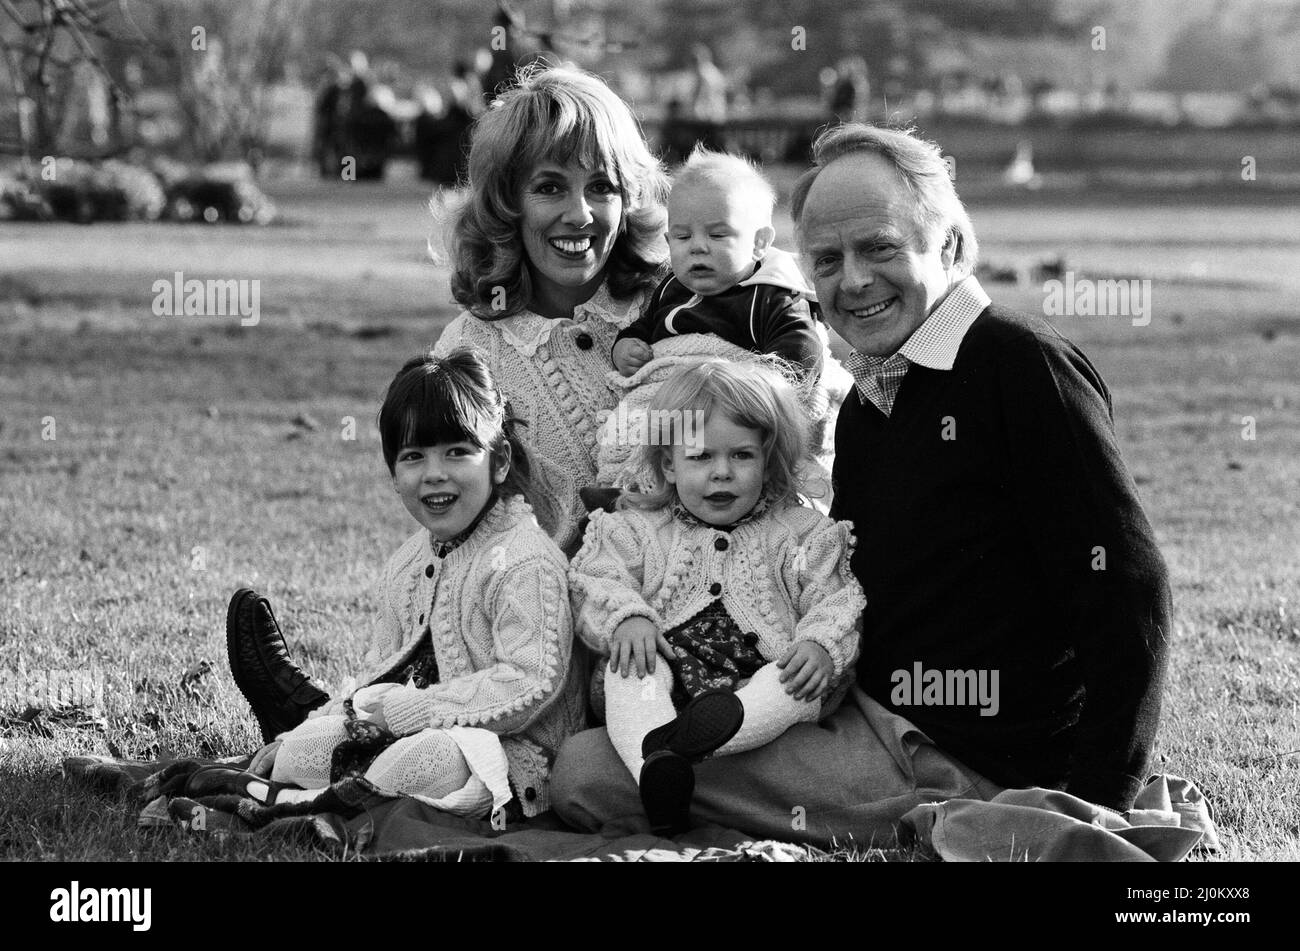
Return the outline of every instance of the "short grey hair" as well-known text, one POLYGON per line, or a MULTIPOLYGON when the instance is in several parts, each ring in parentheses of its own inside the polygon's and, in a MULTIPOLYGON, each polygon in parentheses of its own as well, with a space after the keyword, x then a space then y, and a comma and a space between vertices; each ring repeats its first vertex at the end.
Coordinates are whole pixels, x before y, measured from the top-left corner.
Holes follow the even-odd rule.
POLYGON ((859 153, 879 154, 895 166, 914 201, 918 224, 928 241, 938 236, 955 238, 954 268, 968 273, 973 271, 978 256, 978 244, 970 218, 954 187, 941 150, 935 143, 923 139, 910 130, 897 130, 857 123, 848 123, 827 128, 817 136, 812 147, 814 167, 799 177, 791 196, 792 215, 802 240, 801 217, 810 188, 822 170, 837 158, 859 153))

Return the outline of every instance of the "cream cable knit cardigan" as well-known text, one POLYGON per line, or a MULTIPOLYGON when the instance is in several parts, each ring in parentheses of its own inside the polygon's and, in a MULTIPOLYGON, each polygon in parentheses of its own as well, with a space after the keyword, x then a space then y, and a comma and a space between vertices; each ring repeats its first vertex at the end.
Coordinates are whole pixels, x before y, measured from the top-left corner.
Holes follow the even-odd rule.
POLYGON ((569 580, 577 635, 593 649, 607 656, 609 639, 619 624, 631 617, 645 617, 665 632, 690 619, 720 595, 726 610, 743 631, 758 635, 757 649, 768 662, 776 662, 795 641, 810 640, 828 650, 837 680, 850 669, 859 652, 860 618, 866 599, 848 564, 854 543, 849 522, 836 522, 804 506, 776 506, 728 532, 674 518, 670 507, 652 511, 626 509, 610 513, 593 511, 583 546, 569 566, 569 580))
POLYGON ((604 418, 601 410, 612 410, 619 398, 607 383, 613 343, 618 332, 639 316, 645 295, 622 301, 614 299, 603 285, 592 299, 576 308, 573 319, 548 319, 527 311, 497 321, 486 321, 464 311, 445 328, 434 349, 439 356, 462 344, 477 348, 484 356, 516 416, 527 423, 516 430, 532 465, 531 499, 539 522, 559 547, 569 552, 578 542, 578 526, 586 513, 577 489, 596 483, 597 433, 604 418))
POLYGON ((538 525, 528 503, 517 495, 497 502, 468 539, 440 560, 433 554, 427 530, 412 535, 388 561, 382 578, 380 618, 365 659, 362 685, 377 682, 408 664, 427 626, 430 630, 441 681, 426 688, 395 687, 382 695, 381 712, 390 730, 402 737, 426 728, 479 727, 499 734, 508 760, 510 777, 527 816, 546 810, 549 766, 564 738, 584 728, 583 672, 571 670, 572 632, 565 558, 538 525))

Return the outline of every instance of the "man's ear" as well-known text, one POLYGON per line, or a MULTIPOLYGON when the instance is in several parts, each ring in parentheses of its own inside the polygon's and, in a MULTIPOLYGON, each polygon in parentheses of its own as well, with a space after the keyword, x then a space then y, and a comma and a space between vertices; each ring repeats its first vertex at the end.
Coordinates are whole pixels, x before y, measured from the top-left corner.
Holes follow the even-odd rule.
POLYGON ((763 259, 767 250, 771 245, 775 237, 775 229, 770 225, 759 228, 756 232, 753 256, 756 261, 763 259))
POLYGON ((951 229, 946 232, 945 241, 941 249, 942 262, 946 271, 954 266, 955 259, 961 246, 962 237, 956 229, 951 229))
POLYGON ((512 447, 509 440, 503 440, 499 450, 500 457, 493 460, 493 481, 495 485, 500 485, 507 479, 512 461, 512 447))

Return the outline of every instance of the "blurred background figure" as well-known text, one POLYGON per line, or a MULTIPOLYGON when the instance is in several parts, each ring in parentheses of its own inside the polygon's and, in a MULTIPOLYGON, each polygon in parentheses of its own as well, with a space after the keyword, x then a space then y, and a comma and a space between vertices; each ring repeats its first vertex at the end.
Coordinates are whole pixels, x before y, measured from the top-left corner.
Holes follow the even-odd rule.
POLYGON ((312 153, 319 174, 323 179, 339 174, 340 158, 344 153, 344 135, 340 118, 341 110, 340 101, 347 69, 341 61, 332 56, 323 70, 314 101, 312 153))
POLYGON ((827 104, 830 115, 840 122, 865 122, 870 120, 870 87, 868 67, 864 57, 855 55, 842 58, 837 65, 827 93, 827 104))
POLYGON ((1015 187, 1033 190, 1041 187, 1043 181, 1034 168, 1032 141, 1023 138, 1017 143, 1015 155, 1012 160, 1005 168, 1002 176, 1005 184, 1015 187))
POLYGON ((669 102, 665 133, 665 144, 672 160, 683 160, 697 142, 709 148, 721 151, 726 150, 725 125, 728 115, 727 97, 729 85, 727 78, 715 63, 710 49, 706 44, 698 43, 692 49, 689 82, 689 114, 686 114, 685 103, 676 96, 669 102))
POLYGON ((517 51, 519 40, 519 31, 510 12, 502 3, 493 19, 493 42, 488 51, 491 63, 482 78, 482 91, 489 101, 495 96, 497 91, 511 82, 516 68, 517 51), (504 49, 499 49, 495 40, 498 35, 504 38, 504 49))
POLYGON ((728 82, 725 76, 714 62, 712 52, 706 44, 695 44, 692 51, 694 84, 692 98, 692 110, 695 118, 699 121, 720 124, 727 120, 727 96, 728 82))
POLYGON ((483 85, 467 60, 457 60, 449 82, 449 94, 445 100, 433 90, 423 98, 424 110, 415 122, 414 150, 422 179, 453 188, 464 176, 469 132, 474 120, 485 108, 483 85))

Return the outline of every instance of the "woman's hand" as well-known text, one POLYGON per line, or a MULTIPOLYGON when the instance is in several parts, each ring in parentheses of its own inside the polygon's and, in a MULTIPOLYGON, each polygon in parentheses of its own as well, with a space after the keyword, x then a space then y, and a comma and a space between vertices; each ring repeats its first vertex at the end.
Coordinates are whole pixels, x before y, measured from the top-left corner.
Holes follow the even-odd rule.
POLYGON ((613 347, 611 356, 615 366, 623 376, 630 376, 652 359, 654 355, 652 347, 643 341, 632 337, 628 337, 618 341, 613 347))
POLYGON ((830 656, 824 648, 811 641, 804 640, 793 645, 776 665, 783 670, 779 678, 781 683, 786 684, 786 692, 799 700, 812 700, 818 698, 829 688, 834 669, 830 656))
POLYGON ((634 665, 639 677, 644 677, 648 672, 653 674, 656 662, 656 649, 667 657, 672 655, 671 646, 661 634, 654 623, 643 617, 632 617, 621 622, 615 630, 610 642, 610 672, 619 671, 626 678, 634 665))

